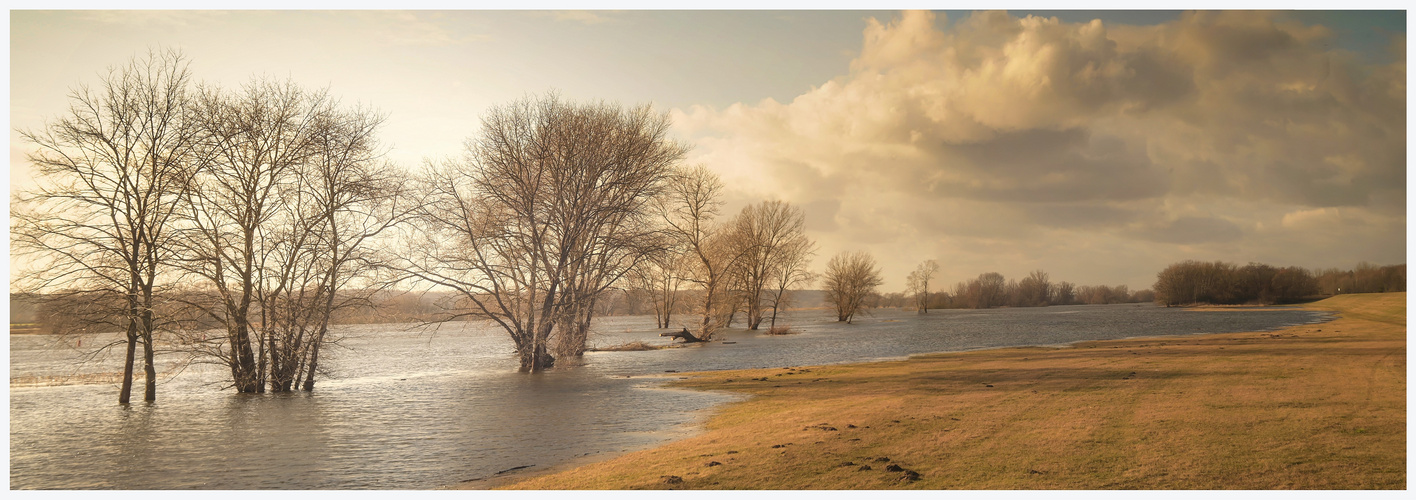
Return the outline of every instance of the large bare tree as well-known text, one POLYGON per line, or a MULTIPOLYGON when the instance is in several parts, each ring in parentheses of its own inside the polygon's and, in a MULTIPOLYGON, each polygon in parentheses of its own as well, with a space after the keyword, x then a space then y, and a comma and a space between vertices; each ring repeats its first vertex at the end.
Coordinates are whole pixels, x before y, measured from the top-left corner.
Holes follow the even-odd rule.
POLYGON ((827 301, 834 305, 839 321, 850 323, 855 315, 864 307, 865 299, 870 296, 883 281, 875 261, 871 255, 863 251, 838 254, 829 261, 823 276, 827 301))
POLYGON ((145 401, 155 401, 154 332, 164 320, 154 315, 156 301, 173 257, 173 223, 176 200, 189 190, 189 182, 200 163, 193 149, 199 135, 192 116, 188 62, 178 51, 155 51, 108 71, 96 88, 82 86, 71 92, 69 113, 47 124, 43 130, 21 132, 22 137, 36 149, 27 156, 36 169, 40 187, 19 196, 12 206, 12 238, 17 256, 28 258, 32 271, 15 284, 30 291, 44 291, 57 298, 84 296, 94 304, 113 304, 113 308, 99 314, 125 331, 126 350, 119 402, 126 405, 130 400, 136 344, 144 345, 145 401))
POLYGON ((552 333, 572 337, 554 350, 572 354, 581 353, 596 299, 653 249, 645 245, 658 230, 651 222, 650 200, 655 199, 672 167, 684 157, 687 148, 667 138, 670 123, 666 114, 655 113, 648 105, 629 109, 604 103, 574 104, 551 95, 494 108, 483 117, 481 134, 467 142, 464 157, 428 167, 425 177, 426 200, 419 209, 419 234, 403 267, 421 280, 457 291, 472 307, 444 319, 473 318, 490 320, 512 337, 523 371, 539 371, 552 366, 552 333))
POLYGON ((309 90, 290 83, 257 79, 237 90, 205 89, 198 110, 203 135, 199 150, 207 161, 182 203, 184 264, 187 271, 202 278, 203 286, 190 288, 183 301, 225 330, 225 335, 214 339, 191 339, 197 350, 229 366, 232 383, 239 392, 313 390, 322 346, 332 341, 329 329, 332 313, 341 307, 367 303, 367 297, 392 282, 375 277, 387 267, 374 248, 375 238, 402 220, 409 204, 403 202, 406 182, 395 167, 382 162, 383 150, 375 134, 385 118, 373 110, 343 108, 323 89, 309 90))

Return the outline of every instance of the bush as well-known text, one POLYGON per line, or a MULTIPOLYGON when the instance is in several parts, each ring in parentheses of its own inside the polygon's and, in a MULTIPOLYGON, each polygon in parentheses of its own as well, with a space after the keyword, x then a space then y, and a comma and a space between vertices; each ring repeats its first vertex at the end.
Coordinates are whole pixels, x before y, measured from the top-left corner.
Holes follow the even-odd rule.
POLYGON ((768 335, 783 335, 800 333, 790 329, 790 327, 786 325, 781 325, 772 327, 765 332, 768 335))

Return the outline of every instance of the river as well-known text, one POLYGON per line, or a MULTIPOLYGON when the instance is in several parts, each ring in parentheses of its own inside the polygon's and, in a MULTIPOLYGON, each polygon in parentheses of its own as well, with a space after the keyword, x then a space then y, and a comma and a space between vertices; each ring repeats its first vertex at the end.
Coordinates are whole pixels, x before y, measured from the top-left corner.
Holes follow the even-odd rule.
MULTIPOLYGON (((740 329, 725 330, 722 342, 651 351, 587 353, 583 365, 534 374, 517 373, 511 340, 498 330, 482 324, 454 323, 435 328, 414 328, 404 325, 364 325, 340 327, 341 342, 321 359, 328 368, 312 394, 240 395, 223 385, 224 366, 185 362, 179 353, 159 356, 158 402, 119 407, 111 374, 122 368, 118 348, 106 356, 87 358, 92 347, 116 337, 109 335, 61 338, 41 335, 10 335, 10 480, 12 489, 427 489, 444 487, 518 467, 530 472, 571 461, 644 448, 691 433, 713 407, 739 398, 731 394, 666 389, 661 386, 676 371, 794 366, 896 359, 912 354, 1148 336, 1258 331, 1327 320, 1327 313, 1278 308, 1255 310, 1189 311, 1143 304, 979 310, 937 310, 921 316, 909 311, 877 310, 849 325, 836 323, 826 311, 797 311, 783 319, 801 333, 774 337, 740 329)), ((635 340, 666 344, 650 317, 597 318, 590 343, 603 346, 635 340)), ((142 399, 139 382, 133 399, 142 399)))

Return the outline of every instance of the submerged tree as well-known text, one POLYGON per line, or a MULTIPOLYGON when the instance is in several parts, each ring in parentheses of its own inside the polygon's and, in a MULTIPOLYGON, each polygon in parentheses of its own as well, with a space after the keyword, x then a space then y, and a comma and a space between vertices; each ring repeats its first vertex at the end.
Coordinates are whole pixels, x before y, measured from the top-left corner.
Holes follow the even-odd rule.
POLYGON ((733 239, 741 258, 737 271, 740 285, 740 297, 747 316, 748 329, 756 331, 763 320, 766 298, 764 294, 778 275, 789 274, 796 270, 787 268, 792 256, 786 254, 811 245, 805 234, 804 214, 801 209, 781 201, 764 201, 757 204, 746 206, 732 224, 733 239))
POLYGON ((237 392, 313 390, 321 345, 327 343, 331 312, 359 297, 348 293, 348 284, 360 280, 363 291, 377 290, 378 280, 368 280, 377 267, 369 252, 371 240, 400 220, 398 199, 405 188, 392 169, 378 162, 382 153, 375 134, 383 118, 371 111, 341 109, 325 90, 308 90, 290 83, 256 80, 237 91, 209 89, 203 93, 198 114, 204 137, 199 147, 207 162, 182 202, 184 269, 205 283, 182 300, 224 328, 225 336, 196 343, 200 351, 227 365, 237 392))
POLYGON ((314 390, 321 347, 329 341, 331 314, 341 308, 368 303, 368 297, 392 282, 374 278, 384 260, 371 248, 370 241, 402 220, 409 204, 403 202, 404 180, 397 169, 379 161, 382 152, 374 135, 383 117, 364 110, 330 110, 320 115, 312 141, 313 155, 294 172, 296 182, 281 195, 280 215, 270 229, 268 241, 273 245, 271 268, 262 272, 262 330, 268 357, 270 391, 314 390))
POLYGON ((915 297, 916 307, 920 314, 928 313, 929 301, 930 283, 939 270, 939 266, 936 261, 931 259, 920 264, 907 278, 907 293, 911 294, 915 297))
POLYGON ((711 340, 716 331, 725 326, 734 307, 729 297, 732 278, 742 256, 741 245, 735 244, 726 226, 719 224, 716 220, 722 205, 721 194, 723 184, 717 175, 702 165, 679 169, 670 178, 665 195, 659 199, 659 211, 667 227, 666 231, 684 247, 687 256, 683 271, 683 279, 700 287, 697 311, 701 318, 696 335, 701 340, 711 340))
POLYGON ((644 293, 654 312, 657 328, 668 328, 678 303, 680 291, 684 280, 683 275, 687 255, 681 241, 670 237, 661 237, 661 243, 633 268, 629 276, 631 287, 644 293))
POLYGON ((878 286, 883 283, 883 279, 873 257, 868 253, 862 251, 838 254, 829 261, 823 276, 827 299, 835 308, 839 321, 850 323, 857 312, 864 307, 866 299, 873 294, 878 286))
POLYGON ((267 268, 268 263, 279 260, 282 248, 292 245, 287 238, 302 234, 302 228, 275 229, 287 214, 282 208, 282 197, 297 191, 298 170, 316 154, 315 142, 321 114, 331 109, 325 92, 309 92, 290 83, 255 81, 236 93, 212 88, 203 93, 199 114, 204 132, 203 151, 210 161, 197 178, 197 185, 183 201, 186 228, 184 253, 188 271, 205 279, 215 296, 192 302, 225 327, 225 338, 211 344, 207 354, 217 357, 228 367, 237 392, 264 392, 269 341, 261 319, 272 311, 262 307, 262 301, 271 291, 267 269, 279 275, 283 270, 267 268))
POLYGON ((199 138, 190 107, 188 62, 178 51, 164 51, 131 60, 127 65, 111 69, 96 89, 83 86, 71 93, 69 114, 47 124, 43 130, 21 132, 23 138, 38 149, 27 158, 38 169, 39 189, 19 196, 12 208, 12 238, 17 256, 29 257, 34 271, 15 283, 23 289, 48 292, 55 300, 82 297, 87 304, 105 309, 92 315, 125 331, 126 353, 118 402, 129 403, 137 344, 144 346, 145 401, 155 401, 154 333, 164 321, 154 313, 163 278, 172 266, 174 213, 177 199, 185 194, 200 163, 192 148, 199 138))
POLYGON ((774 256, 775 273, 771 278, 771 288, 767 290, 765 300, 772 311, 768 329, 775 328, 779 312, 790 304, 788 289, 807 285, 816 279, 816 275, 809 270, 811 259, 815 252, 815 244, 803 235, 801 237, 789 239, 774 256))
POLYGON ((578 105, 551 95, 494 108, 483 117, 481 135, 468 141, 463 158, 429 166, 423 179, 427 197, 417 211, 419 234, 403 267, 415 277, 456 291, 471 307, 444 319, 471 318, 490 320, 513 339, 523 371, 539 371, 552 366, 553 333, 568 340, 553 347, 563 355, 581 353, 596 299, 654 250, 646 246, 656 232, 649 208, 672 168, 686 153, 686 148, 668 139, 669 117, 644 106, 628 109, 603 103, 578 105))

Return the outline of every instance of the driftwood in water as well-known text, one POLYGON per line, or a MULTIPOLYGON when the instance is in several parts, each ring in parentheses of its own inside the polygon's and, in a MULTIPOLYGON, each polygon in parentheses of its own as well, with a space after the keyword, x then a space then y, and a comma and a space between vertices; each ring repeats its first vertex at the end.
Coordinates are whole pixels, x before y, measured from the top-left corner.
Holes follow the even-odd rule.
POLYGON ((680 338, 686 343, 706 342, 707 340, 698 338, 687 330, 685 327, 681 332, 669 332, 660 334, 661 337, 667 337, 680 338))

